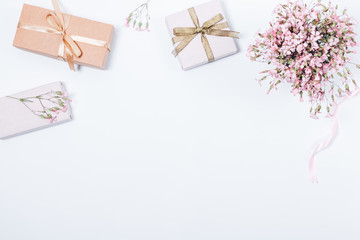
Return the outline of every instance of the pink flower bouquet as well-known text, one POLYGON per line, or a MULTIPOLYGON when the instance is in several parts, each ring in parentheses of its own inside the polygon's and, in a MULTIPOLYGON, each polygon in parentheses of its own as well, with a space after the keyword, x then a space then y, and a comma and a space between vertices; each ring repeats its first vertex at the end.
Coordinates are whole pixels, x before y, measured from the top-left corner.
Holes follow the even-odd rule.
POLYGON ((317 118, 324 108, 330 117, 339 99, 357 89, 357 84, 348 66, 351 62, 350 55, 355 53, 354 47, 358 45, 355 39, 354 22, 347 14, 345 9, 342 13, 338 13, 338 8, 329 3, 325 5, 319 0, 316 4, 308 5, 301 0, 279 5, 274 11, 276 18, 270 22, 270 26, 265 32, 259 33, 254 45, 249 46, 248 55, 253 61, 265 62, 275 67, 260 73, 265 75, 259 79, 260 83, 269 78, 270 85, 269 92, 277 87, 279 83, 287 82, 292 84, 292 93, 300 96, 300 100, 303 101, 303 96, 306 92, 312 105, 310 112, 312 117, 317 118))

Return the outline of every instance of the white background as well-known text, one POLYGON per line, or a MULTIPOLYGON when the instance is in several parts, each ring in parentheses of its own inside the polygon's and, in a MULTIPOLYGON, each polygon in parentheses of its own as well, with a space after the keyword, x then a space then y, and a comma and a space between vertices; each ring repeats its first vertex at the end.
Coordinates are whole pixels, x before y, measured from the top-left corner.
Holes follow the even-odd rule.
MULTIPOLYGON (((330 119, 314 120, 308 116, 309 104, 300 102, 289 93, 289 86, 285 85, 276 92, 266 96, 267 86, 260 87, 254 79, 267 66, 250 62, 245 56, 247 47, 253 40, 257 30, 265 28, 278 1, 254 0, 227 0, 223 2, 232 29, 241 31, 240 54, 185 72, 171 54, 172 46, 164 21, 164 16, 204 2, 203 0, 153 0, 151 7, 151 33, 139 33, 123 27, 124 19, 131 10, 142 2, 137 0, 61 0, 62 9, 71 14, 116 25, 116 32, 108 69, 104 71, 83 67, 75 73, 70 71, 65 63, 13 48, 12 44, 23 0, 2 0, 0 10, 0 67, 1 71, 0 96, 39 86, 54 81, 63 81, 73 100, 72 106, 74 118, 72 122, 0 142, 0 240, 7 240, 103 240, 193 240, 244 239, 249 240, 360 239, 360 162, 360 98, 354 98, 340 107, 340 133, 332 147, 317 156, 317 166, 320 184, 311 184, 308 172, 308 159, 315 146, 331 132, 330 119)), ((349 7, 349 14, 360 20, 360 2, 353 0, 342 0, 340 7, 349 7)), ((51 8, 50 0, 27 0, 29 4, 51 8)), ((354 75, 360 79, 360 70, 354 75)), ((360 62, 358 54, 354 60, 360 62)))

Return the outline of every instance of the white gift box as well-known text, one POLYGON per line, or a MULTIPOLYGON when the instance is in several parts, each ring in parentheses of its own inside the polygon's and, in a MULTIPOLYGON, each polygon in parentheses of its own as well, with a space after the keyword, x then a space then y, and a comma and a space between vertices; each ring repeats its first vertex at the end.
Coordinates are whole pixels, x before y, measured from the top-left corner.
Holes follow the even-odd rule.
MULTIPOLYGON (((200 66, 209 62, 201 40, 201 34, 199 34, 177 55, 183 70, 188 70, 200 66)), ((225 37, 206 35, 215 59, 216 60, 232 55, 238 52, 238 48, 235 42, 235 39, 230 37, 225 37)), ((226 17, 224 11, 219 1, 213 1, 193 7, 198 17, 200 26, 205 22, 217 15, 221 13, 224 18, 221 22, 226 22, 226 17)), ((185 10, 166 17, 166 23, 171 37, 174 37, 173 29, 179 27, 195 27, 188 10, 185 10)), ((229 30, 228 28, 223 30, 229 30)))
POLYGON ((0 98, 0 139, 4 139, 47 127, 53 126, 56 124, 63 123, 71 120, 71 113, 69 101, 66 96, 62 82, 56 82, 50 84, 15 94, 0 98))

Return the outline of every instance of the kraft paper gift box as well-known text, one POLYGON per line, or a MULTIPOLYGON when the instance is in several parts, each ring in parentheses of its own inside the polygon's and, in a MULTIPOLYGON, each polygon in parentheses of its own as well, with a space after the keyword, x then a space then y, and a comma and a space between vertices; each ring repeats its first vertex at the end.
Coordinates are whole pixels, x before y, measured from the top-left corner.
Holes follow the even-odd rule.
MULTIPOLYGON (((60 27, 52 26, 49 22, 49 14, 53 14, 52 18, 56 18, 55 11, 42 8, 26 4, 24 4, 13 44, 16 47, 36 53, 55 58, 59 58, 66 59, 66 48, 64 50, 63 35, 60 27), (53 30, 58 27, 59 32, 53 30)), ((77 57, 76 54, 73 58, 75 64, 83 65, 97 68, 104 69, 106 65, 115 28, 111 25, 98 22, 70 15, 62 13, 63 14, 65 33, 74 40, 76 45, 81 49, 81 56, 77 57)))
POLYGON ((47 127, 53 126, 53 125, 66 122, 71 120, 71 113, 69 101, 66 96, 62 82, 53 83, 12 95, 0 98, 0 139, 4 139, 47 127))
MULTIPOLYGON (((205 34, 215 59, 211 60, 208 58, 202 42, 202 37, 199 33, 177 56, 183 69, 184 70, 188 70, 205 64, 214 60, 217 60, 229 56, 238 52, 238 49, 234 38, 237 38, 237 32, 232 32, 232 37, 226 37, 209 35, 205 34)), ((226 20, 224 11, 220 1, 212 1, 201 5, 195 6, 194 9, 199 21, 199 26, 203 26, 203 24, 216 16, 216 15, 221 14, 225 18, 218 23, 225 24, 226 20)), ((166 23, 171 37, 175 38, 174 29, 179 28, 195 28, 194 23, 188 9, 188 10, 182 11, 166 17, 166 23)), ((228 26, 227 26, 222 30, 229 30, 228 26)), ((174 47, 182 43, 174 43, 174 47)))

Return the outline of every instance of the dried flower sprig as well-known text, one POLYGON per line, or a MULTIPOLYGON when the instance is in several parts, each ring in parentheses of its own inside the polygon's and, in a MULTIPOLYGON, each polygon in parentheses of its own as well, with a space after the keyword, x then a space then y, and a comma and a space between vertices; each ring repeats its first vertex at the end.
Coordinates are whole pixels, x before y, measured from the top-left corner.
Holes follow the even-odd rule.
POLYGON ((264 62, 274 66, 275 68, 261 72, 264 76, 259 79, 260 83, 270 77, 270 87, 268 93, 277 87, 280 83, 287 82, 292 84, 292 94, 301 96, 299 100, 303 101, 303 96, 306 92, 312 105, 310 111, 311 117, 317 118, 324 108, 329 116, 332 116, 333 110, 340 98, 358 88, 348 64, 353 64, 360 69, 360 65, 351 63, 350 54, 356 53, 353 48, 359 44, 355 41, 354 20, 348 16, 346 10, 338 14, 338 6, 334 6, 329 2, 326 6, 320 0, 316 3, 308 5, 301 0, 280 5, 273 11, 277 18, 270 22, 270 27, 265 32, 259 33, 254 45, 249 46, 248 55, 252 61, 264 62))
POLYGON ((132 26, 136 31, 150 31, 149 26, 150 22, 149 7, 149 1, 151 0, 148 0, 148 1, 142 4, 129 14, 127 18, 125 20, 125 26, 128 27, 132 26))
POLYGON ((68 110, 66 103, 71 101, 67 96, 66 92, 58 91, 53 91, 33 97, 18 98, 10 96, 6 96, 19 101, 28 109, 35 115, 42 119, 50 120, 50 123, 53 123, 57 121, 57 116, 55 116, 61 112, 67 112, 68 110))

